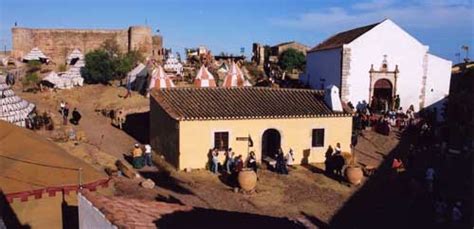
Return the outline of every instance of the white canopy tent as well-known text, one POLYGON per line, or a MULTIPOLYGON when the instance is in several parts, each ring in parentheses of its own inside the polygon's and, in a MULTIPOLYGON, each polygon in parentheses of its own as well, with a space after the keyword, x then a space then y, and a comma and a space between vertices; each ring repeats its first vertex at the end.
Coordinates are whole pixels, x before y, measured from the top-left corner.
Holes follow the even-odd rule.
POLYGON ((35 47, 25 56, 23 58, 24 61, 30 61, 35 60, 47 62, 49 59, 39 48, 35 47))

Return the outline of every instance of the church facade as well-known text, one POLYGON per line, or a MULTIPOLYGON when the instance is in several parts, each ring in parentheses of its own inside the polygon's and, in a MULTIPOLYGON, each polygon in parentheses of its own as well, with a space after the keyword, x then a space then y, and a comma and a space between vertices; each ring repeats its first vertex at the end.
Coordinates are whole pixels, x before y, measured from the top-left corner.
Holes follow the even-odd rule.
POLYGON ((332 84, 340 87, 340 95, 343 102, 350 102, 355 106, 366 103, 370 104, 375 101, 384 101, 389 104, 393 104, 394 97, 399 94, 400 100, 400 106, 405 110, 412 104, 416 111, 429 107, 435 107, 440 110, 449 92, 451 69, 452 62, 429 53, 429 47, 421 43, 392 21, 387 19, 379 23, 357 28, 339 33, 329 38, 310 50, 307 55, 306 73, 299 79, 305 84, 315 89, 321 89, 332 84))

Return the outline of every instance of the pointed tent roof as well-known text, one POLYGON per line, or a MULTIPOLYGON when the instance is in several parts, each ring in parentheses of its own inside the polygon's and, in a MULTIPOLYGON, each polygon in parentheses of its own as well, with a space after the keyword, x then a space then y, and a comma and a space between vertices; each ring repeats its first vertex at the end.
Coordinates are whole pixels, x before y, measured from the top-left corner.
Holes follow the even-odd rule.
POLYGON ((67 62, 70 63, 73 59, 77 58, 80 59, 84 59, 84 56, 80 50, 76 48, 76 49, 73 50, 67 58, 67 62))
POLYGON ((84 56, 80 50, 76 48, 76 49, 73 50, 67 58, 67 64, 72 65, 75 67, 85 67, 84 56), (76 59, 77 59, 73 64, 71 63, 76 59))
POLYGON ((214 76, 212 75, 204 65, 202 65, 195 79, 194 80, 194 85, 197 87, 216 87, 216 84, 214 76))
MULTIPOLYGON (((31 112, 33 112, 35 108, 35 105, 27 101, 16 95, 10 86, 5 83, 5 77, 2 75, 0 75, 0 95, 3 95, 0 98, 0 119, 14 124, 20 126, 25 126, 25 120, 31 112)), ((0 145, 4 143, 0 143, 0 145)))
POLYGON ((28 61, 32 60, 49 59, 38 47, 36 47, 32 49, 27 55, 23 57, 23 60, 27 60, 28 61))
POLYGON ((136 80, 137 76, 143 72, 143 74, 145 74, 147 70, 146 71, 146 67, 143 63, 139 63, 135 68, 130 71, 127 75, 129 78, 129 82, 132 83, 136 80))
POLYGON ((152 76, 151 81, 149 87, 149 89, 156 88, 170 88, 175 87, 174 83, 173 82, 167 75, 164 71, 163 67, 160 65, 152 71, 152 76))
POLYGON ((224 73, 228 72, 229 69, 225 62, 221 62, 223 63, 219 66, 218 71, 220 72, 224 72, 224 73))
POLYGON ((330 37, 310 50, 309 52, 338 48, 344 46, 342 45, 350 43, 359 37, 372 29, 378 25, 384 21, 361 27, 356 28, 338 33, 330 37))
POLYGON ((246 86, 246 81, 242 72, 235 62, 233 62, 230 68, 225 77, 224 82, 222 85, 222 87, 239 87, 246 86))
POLYGON ((55 85, 60 85, 62 81, 62 80, 58 75, 56 72, 52 71, 46 75, 43 79, 44 80, 49 82, 55 85))

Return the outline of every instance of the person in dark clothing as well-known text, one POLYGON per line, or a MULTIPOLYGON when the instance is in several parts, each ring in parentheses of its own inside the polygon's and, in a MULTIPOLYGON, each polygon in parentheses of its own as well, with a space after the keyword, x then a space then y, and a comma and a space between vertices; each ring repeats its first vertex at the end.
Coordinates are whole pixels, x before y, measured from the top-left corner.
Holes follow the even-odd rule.
POLYGON ((72 111, 72 116, 71 123, 75 125, 78 125, 80 120, 82 116, 81 115, 77 110, 77 108, 74 108, 73 113, 72 111))
POLYGON ((63 124, 66 125, 67 125, 68 118, 69 114, 69 107, 68 103, 66 103, 64 108, 63 111, 63 124))
POLYGON ((254 170, 256 174, 257 170, 257 165, 255 153, 252 151, 251 151, 249 156, 248 167, 254 170))
POLYGON ((277 154, 276 157, 276 167, 277 173, 282 174, 288 174, 288 170, 286 164, 284 156, 282 149, 280 149, 277 154))

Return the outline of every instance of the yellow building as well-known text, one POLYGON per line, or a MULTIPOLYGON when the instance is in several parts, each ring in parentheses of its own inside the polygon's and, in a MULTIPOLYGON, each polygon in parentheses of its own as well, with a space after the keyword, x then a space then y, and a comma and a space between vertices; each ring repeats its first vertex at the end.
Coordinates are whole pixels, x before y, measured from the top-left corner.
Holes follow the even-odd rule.
POLYGON ((151 145, 178 169, 191 168, 205 168, 209 160, 209 151, 213 148, 218 148, 223 156, 225 149, 231 147, 236 155, 242 155, 245 159, 250 151, 254 151, 259 162, 266 157, 273 157, 280 146, 286 154, 292 148, 295 158, 295 163, 304 163, 323 162, 329 146, 335 147, 336 143, 340 143, 343 151, 348 151, 350 147, 352 124, 352 118, 350 113, 339 111, 334 111, 325 103, 324 92, 315 90, 244 87, 242 88, 176 88, 156 90, 152 92, 152 98, 150 102, 150 138, 151 145))

